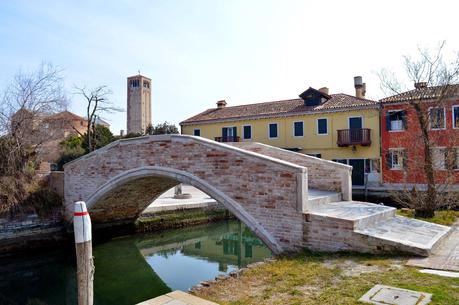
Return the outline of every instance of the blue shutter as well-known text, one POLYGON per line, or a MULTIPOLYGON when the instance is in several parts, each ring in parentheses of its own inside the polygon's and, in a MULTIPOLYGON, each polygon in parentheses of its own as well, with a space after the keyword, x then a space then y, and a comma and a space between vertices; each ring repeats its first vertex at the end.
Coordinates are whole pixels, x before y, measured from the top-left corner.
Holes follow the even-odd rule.
POLYGON ((389 131, 391 130, 391 122, 390 113, 388 112, 386 112, 386 130, 389 131))

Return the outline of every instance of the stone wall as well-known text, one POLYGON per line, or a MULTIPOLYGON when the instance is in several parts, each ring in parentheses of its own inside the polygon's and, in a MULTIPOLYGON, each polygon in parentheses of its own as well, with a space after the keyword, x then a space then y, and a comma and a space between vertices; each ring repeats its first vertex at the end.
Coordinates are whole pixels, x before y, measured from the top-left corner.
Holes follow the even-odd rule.
POLYGON ((243 222, 275 252, 292 249, 301 244, 303 237, 303 217, 301 212, 307 200, 305 196, 307 185, 307 169, 304 167, 199 137, 176 135, 149 136, 118 141, 65 165, 65 203, 69 221, 74 201, 86 200, 92 218, 95 223, 125 221, 132 221, 157 197, 171 187, 179 183, 191 184, 221 203, 243 222))
POLYGON ((307 155, 290 151, 260 143, 252 142, 235 142, 230 144, 232 145, 247 150, 259 153, 264 155, 269 156, 293 163, 308 168, 308 187, 320 190, 324 190, 341 192, 343 200, 352 200, 352 183, 351 178, 352 170, 351 166, 314 157, 307 155))

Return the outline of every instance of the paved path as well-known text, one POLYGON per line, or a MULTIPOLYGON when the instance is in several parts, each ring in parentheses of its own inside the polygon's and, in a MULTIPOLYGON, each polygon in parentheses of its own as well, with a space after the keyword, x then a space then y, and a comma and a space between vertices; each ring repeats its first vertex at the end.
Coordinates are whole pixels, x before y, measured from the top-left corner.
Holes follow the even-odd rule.
POLYGON ((219 305, 219 304, 205 300, 178 290, 167 294, 154 298, 138 304, 136 305, 219 305))
POLYGON ((207 207, 213 205, 219 205, 216 201, 210 197, 205 193, 194 187, 189 185, 182 185, 182 193, 189 193, 192 197, 188 199, 174 199, 174 188, 170 189, 161 195, 160 197, 147 207, 147 209, 142 213, 151 213, 181 209, 202 208, 207 207))
POLYGON ((453 226, 452 231, 445 241, 441 244, 439 248, 435 250, 431 256, 424 258, 416 258, 410 259, 407 263, 407 265, 432 269, 455 271, 459 271, 459 220, 453 226))

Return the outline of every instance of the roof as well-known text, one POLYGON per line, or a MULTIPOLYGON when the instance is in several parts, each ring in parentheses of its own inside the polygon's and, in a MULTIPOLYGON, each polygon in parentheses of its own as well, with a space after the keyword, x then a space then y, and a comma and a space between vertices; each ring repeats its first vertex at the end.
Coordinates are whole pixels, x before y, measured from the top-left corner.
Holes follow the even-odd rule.
POLYGON ((72 121, 76 120, 81 121, 86 121, 86 119, 73 113, 69 111, 65 111, 61 112, 53 114, 50 115, 45 118, 47 120, 63 120, 72 121))
POLYGON ((298 115, 308 113, 320 112, 343 111, 362 108, 377 108, 379 103, 375 101, 340 93, 341 94, 332 94, 328 100, 322 104, 315 106, 306 106, 304 100, 300 99, 293 99, 235 106, 220 108, 212 108, 187 119, 179 123, 182 125, 205 122, 225 120, 250 118, 271 117, 298 115))
POLYGON ((382 103, 389 103, 406 102, 416 100, 424 100, 442 98, 448 97, 459 96, 459 84, 452 84, 454 85, 433 86, 410 90, 405 92, 388 97, 384 98, 379 101, 382 103))

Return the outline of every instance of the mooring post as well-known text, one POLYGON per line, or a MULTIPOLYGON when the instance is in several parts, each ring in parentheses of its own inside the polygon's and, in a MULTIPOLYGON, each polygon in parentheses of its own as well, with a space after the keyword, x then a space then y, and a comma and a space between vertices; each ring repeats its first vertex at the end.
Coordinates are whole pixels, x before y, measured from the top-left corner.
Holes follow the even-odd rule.
POLYGON ((91 222, 89 214, 87 210, 85 202, 81 201, 75 202, 74 213, 74 220, 73 218, 77 265, 77 273, 78 305, 93 305, 93 284, 94 268, 92 252, 92 241, 91 222))

